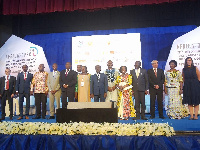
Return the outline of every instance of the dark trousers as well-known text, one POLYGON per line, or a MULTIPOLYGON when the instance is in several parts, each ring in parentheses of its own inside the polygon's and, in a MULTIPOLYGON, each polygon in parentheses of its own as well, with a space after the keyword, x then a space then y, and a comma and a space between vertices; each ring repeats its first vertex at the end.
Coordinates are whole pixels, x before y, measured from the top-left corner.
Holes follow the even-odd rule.
POLYGON ((74 99, 76 103, 77 101, 78 103, 78 92, 74 92, 77 93, 77 98, 74 99))
POLYGON ((6 100, 8 100, 9 105, 10 117, 13 117, 13 98, 11 98, 12 92, 11 94, 8 90, 4 90, 2 97, 1 105, 2 113, 2 118, 5 118, 5 110, 6 100))
POLYGON ((99 102, 99 98, 100 98, 100 102, 105 102, 104 94, 100 94, 102 95, 94 95, 94 102, 99 102))
POLYGON ((67 90, 63 91, 62 92, 62 99, 61 97, 62 104, 62 108, 67 108, 67 96, 68 98, 68 102, 74 102, 75 91, 73 89, 72 91, 70 90, 65 89, 67 90))
POLYGON ((135 90, 134 92, 135 104, 136 113, 136 117, 140 117, 140 103, 141 105, 141 117, 144 118, 145 116, 145 92, 143 91, 139 91, 135 90))
POLYGON ((36 112, 37 117, 41 117, 41 102, 42 104, 42 117, 44 118, 46 115, 46 107, 47 97, 45 93, 36 93, 34 94, 35 98, 36 112))
POLYGON ((20 116, 23 117, 23 108, 24 96, 26 99, 26 110, 25 113, 27 117, 29 115, 30 103, 30 93, 26 94, 28 93, 19 93, 19 106, 20 116))
POLYGON ((155 117, 155 100, 157 95, 158 109, 159 113, 159 117, 162 117, 163 115, 163 90, 161 89, 157 89, 159 90, 151 88, 149 89, 150 95, 150 113, 152 117, 155 117))

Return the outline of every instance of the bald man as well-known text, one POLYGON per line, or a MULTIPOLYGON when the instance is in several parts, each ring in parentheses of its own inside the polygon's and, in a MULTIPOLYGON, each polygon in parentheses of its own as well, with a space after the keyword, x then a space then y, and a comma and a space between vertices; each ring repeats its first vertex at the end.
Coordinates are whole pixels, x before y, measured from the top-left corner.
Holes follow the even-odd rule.
POLYGON ((151 63, 153 68, 148 70, 147 74, 148 72, 149 85, 150 101, 150 115, 151 113, 150 119, 156 118, 155 117, 155 102, 157 96, 158 108, 159 114, 159 118, 164 119, 163 112, 163 86, 165 79, 164 72, 163 70, 158 68, 158 62, 157 60, 153 60, 151 63))
POLYGON ((60 103, 61 91, 60 82, 59 84, 60 73, 57 69, 58 67, 56 63, 55 62, 52 66, 53 70, 53 72, 51 72, 48 74, 47 83, 49 91, 49 103, 50 113, 50 117, 47 119, 55 119, 54 112, 55 112, 54 102, 56 99, 56 104, 57 108, 55 109, 59 109, 60 107, 60 103))
POLYGON ((14 119, 13 118, 13 98, 15 93, 15 89, 16 79, 15 77, 10 75, 11 71, 9 68, 6 68, 5 71, 5 76, 3 76, 0 80, 0 97, 2 97, 1 102, 1 107, 2 113, 1 120, 5 120, 5 110, 6 100, 8 100, 10 113, 10 120, 14 119))

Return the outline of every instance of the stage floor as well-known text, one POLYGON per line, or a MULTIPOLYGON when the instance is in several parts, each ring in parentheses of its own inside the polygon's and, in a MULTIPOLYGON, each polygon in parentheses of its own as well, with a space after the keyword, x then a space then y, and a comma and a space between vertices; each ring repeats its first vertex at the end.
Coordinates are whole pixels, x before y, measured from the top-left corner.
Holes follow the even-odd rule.
MULTIPOLYGON (((157 111, 155 119, 141 120, 134 120, 131 118, 128 119, 130 120, 118 120, 118 123, 141 123, 145 122, 160 123, 167 123, 171 126, 173 127, 176 132, 179 131, 200 131, 200 116, 198 120, 189 120, 188 121, 189 117, 187 117, 183 119, 177 120, 179 119, 170 119, 165 115, 165 119, 161 119, 158 117, 158 113, 157 111)), ((41 122, 56 123, 56 119, 31 119, 35 116, 30 116, 30 119, 26 120, 27 119, 18 120, 16 119, 20 116, 15 116, 14 115, 13 120, 9 120, 9 117, 6 117, 6 119, 2 121, 6 121, 23 122, 41 122)), ((150 114, 146 114, 146 117, 149 118, 150 116, 150 114)), ((49 116, 46 116, 46 118, 49 118, 49 116)), ((164 114, 166 114, 166 113, 164 111, 164 114)))

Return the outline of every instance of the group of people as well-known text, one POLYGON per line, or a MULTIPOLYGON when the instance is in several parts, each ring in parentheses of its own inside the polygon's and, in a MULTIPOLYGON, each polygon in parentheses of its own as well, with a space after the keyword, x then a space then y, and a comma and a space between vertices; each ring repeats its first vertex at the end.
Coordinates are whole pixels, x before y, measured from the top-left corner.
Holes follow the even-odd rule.
POLYGON ((57 109, 60 108, 60 96, 62 103, 62 108, 67 108, 67 102, 90 102, 93 97, 95 102, 108 102, 112 101, 115 102, 118 109, 118 117, 121 119, 126 120, 130 117, 135 117, 132 119, 141 119, 146 120, 145 113, 145 95, 149 93, 150 95, 150 119, 155 118, 155 100, 157 99, 158 104, 159 118, 164 119, 163 112, 163 90, 168 96, 169 105, 168 103, 167 115, 172 119, 180 119, 186 117, 188 114, 187 110, 184 104, 188 104, 190 115, 190 120, 198 119, 198 114, 200 99, 200 73, 197 67, 193 63, 192 58, 188 57, 185 61, 185 65, 182 71, 176 70, 177 62, 173 60, 169 62, 170 68, 165 74, 163 70, 158 68, 158 61, 154 59, 151 63, 153 68, 148 70, 141 68, 141 61, 135 61, 135 69, 131 70, 129 75, 126 66, 121 66, 119 70, 114 68, 113 67, 113 63, 110 59, 107 63, 108 68, 102 74, 100 65, 95 66, 96 73, 94 75, 90 75, 87 71, 87 67, 85 66, 77 65, 77 72, 71 69, 71 63, 67 62, 65 65, 65 69, 60 72, 57 69, 57 63, 52 64, 53 72, 48 73, 44 71, 44 64, 40 64, 38 68, 40 70, 33 75, 28 70, 28 65, 23 65, 22 67, 23 71, 17 75, 17 79, 13 76, 10 75, 10 69, 6 67, 5 76, 0 78, 0 90, 2 113, 1 121, 5 119, 5 106, 6 100, 8 100, 11 120, 13 119, 13 99, 14 95, 19 95, 19 103, 20 115, 18 120, 23 119, 23 106, 24 98, 26 98, 26 104, 25 119, 29 119, 30 99, 30 95, 35 95, 36 116, 32 119, 46 118, 46 109, 47 95, 49 95, 50 119, 55 119, 55 114, 54 101, 56 100, 57 109), (135 103, 135 108, 132 97, 134 95, 135 103), (183 100, 181 95, 183 92, 183 100), (41 110, 41 103, 42 105, 42 113, 41 110), (193 108, 194 110, 194 117, 193 114, 193 108))

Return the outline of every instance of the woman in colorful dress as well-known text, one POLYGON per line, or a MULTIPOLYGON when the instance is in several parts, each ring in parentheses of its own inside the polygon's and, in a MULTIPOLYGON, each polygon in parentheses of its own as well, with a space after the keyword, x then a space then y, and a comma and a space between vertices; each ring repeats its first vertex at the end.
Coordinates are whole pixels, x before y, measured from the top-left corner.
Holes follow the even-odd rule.
POLYGON ((120 72, 121 74, 117 77, 116 82, 118 90, 118 100, 117 104, 118 108, 118 117, 121 119, 128 120, 130 116, 131 117, 136 117, 135 110, 133 105, 132 94, 132 76, 127 73, 127 67, 125 66, 121 66, 120 68, 120 72))
POLYGON ((82 66, 82 73, 77 76, 78 87, 77 92, 78 90, 78 102, 91 102, 90 95, 90 77, 91 75, 87 73, 87 68, 86 66, 82 66))
POLYGON ((188 116, 188 112, 186 107, 183 105, 182 104, 182 97, 181 97, 183 86, 183 81, 182 76, 180 71, 175 69, 176 65, 177 67, 177 63, 175 60, 171 60, 169 63, 170 67, 170 71, 169 69, 165 74, 165 93, 168 94, 168 104, 167 115, 172 119, 180 119, 188 116))
POLYGON ((187 57, 185 60, 185 64, 182 72, 184 85, 183 88, 183 104, 188 104, 188 107, 190 112, 190 116, 189 120, 198 120, 198 115, 200 100, 200 73, 197 67, 195 65, 194 67, 193 61, 191 57, 187 57), (195 115, 194 117, 193 115, 193 110, 195 115))

